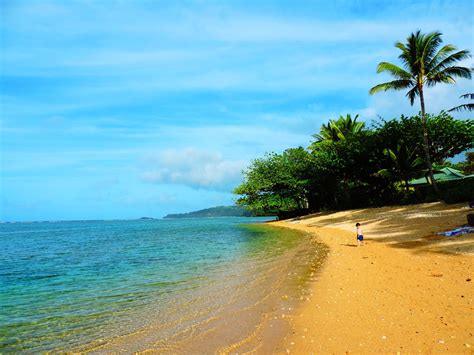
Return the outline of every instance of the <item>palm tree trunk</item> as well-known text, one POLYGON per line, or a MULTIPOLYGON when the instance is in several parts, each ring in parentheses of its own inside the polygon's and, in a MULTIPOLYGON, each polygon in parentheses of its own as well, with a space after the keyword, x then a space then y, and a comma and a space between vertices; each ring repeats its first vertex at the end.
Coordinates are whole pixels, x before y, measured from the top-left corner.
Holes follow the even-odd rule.
POLYGON ((423 91, 423 85, 419 85, 419 90, 421 109, 422 118, 423 136, 423 145, 425 156, 425 160, 428 171, 428 176, 431 183, 437 195, 439 196, 439 192, 437 184, 434 178, 432 166, 429 149, 428 131, 425 111, 425 107, 423 91))

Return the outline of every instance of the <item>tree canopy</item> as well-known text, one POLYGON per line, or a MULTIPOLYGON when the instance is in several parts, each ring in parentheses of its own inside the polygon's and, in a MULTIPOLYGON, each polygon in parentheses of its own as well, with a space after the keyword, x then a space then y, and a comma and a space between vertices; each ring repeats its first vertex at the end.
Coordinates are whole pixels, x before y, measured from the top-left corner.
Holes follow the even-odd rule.
POLYGON ((402 51, 399 57, 403 67, 387 62, 380 62, 377 67, 377 73, 386 72, 394 77, 394 80, 376 85, 368 91, 371 95, 381 91, 394 90, 408 90, 406 95, 412 105, 418 96, 420 101, 423 136, 423 147, 424 157, 431 183, 437 192, 437 187, 433 177, 432 164, 430 157, 429 133, 425 108, 424 91, 425 87, 431 87, 441 83, 454 84, 457 78, 464 78, 471 79, 471 68, 456 65, 456 63, 470 57, 470 53, 467 49, 458 51, 454 45, 448 44, 440 48, 442 41, 441 32, 432 32, 425 35, 418 31, 408 36, 406 43, 398 42, 394 45, 402 51))
POLYGON ((359 133, 365 126, 365 122, 357 122, 359 115, 357 115, 352 119, 351 115, 347 113, 346 117, 341 116, 336 120, 329 120, 329 123, 321 125, 320 133, 312 136, 316 139, 316 142, 320 142, 325 140, 336 141, 343 140, 350 135, 359 133))
MULTIPOLYGON (((297 213, 323 210, 382 205, 414 199, 414 191, 410 190, 408 184, 409 180, 425 176, 427 172, 423 163, 423 127, 421 115, 409 117, 402 116, 398 119, 382 120, 374 123, 370 128, 358 129, 335 139, 319 139, 323 132, 313 136, 317 139, 306 149, 301 147, 288 149, 281 154, 271 153, 262 158, 254 160, 244 173, 244 181, 233 192, 241 196, 236 203, 246 206, 255 213, 273 213, 286 216, 291 212, 297 213)), ((456 120, 444 111, 436 115, 426 115, 427 127, 430 133, 430 159, 437 164, 446 164, 447 159, 474 147, 474 120, 456 120)), ((327 125, 323 125, 321 132, 331 125, 331 120, 327 125)))

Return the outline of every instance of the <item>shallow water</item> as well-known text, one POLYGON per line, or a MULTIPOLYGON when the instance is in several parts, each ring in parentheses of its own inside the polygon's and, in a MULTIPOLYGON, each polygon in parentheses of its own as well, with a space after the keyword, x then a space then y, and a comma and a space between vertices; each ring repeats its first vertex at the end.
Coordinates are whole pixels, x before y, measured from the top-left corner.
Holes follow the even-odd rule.
POLYGON ((151 349, 166 352, 185 352, 192 351, 213 352, 227 348, 240 349, 251 348, 262 330, 273 318, 274 313, 297 299, 304 288, 309 267, 317 256, 323 257, 322 249, 315 248, 304 235, 293 231, 248 223, 263 220, 248 218, 221 218, 217 219, 153 220, 137 221, 95 221, 20 223, 0 225, 0 309, 0 352, 77 351, 136 351, 151 349))

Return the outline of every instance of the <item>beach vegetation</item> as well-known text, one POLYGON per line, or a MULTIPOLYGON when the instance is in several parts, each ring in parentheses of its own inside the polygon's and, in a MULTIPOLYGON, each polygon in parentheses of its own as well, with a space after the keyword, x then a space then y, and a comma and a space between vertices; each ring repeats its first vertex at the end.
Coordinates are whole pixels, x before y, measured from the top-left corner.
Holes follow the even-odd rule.
POLYGON ((255 159, 244 173, 246 177, 242 184, 235 189, 234 193, 242 196, 236 201, 238 205, 242 205, 247 207, 256 215, 271 213, 279 215, 291 211, 301 211, 308 208, 308 199, 309 189, 312 184, 311 179, 314 175, 312 171, 311 157, 308 151, 301 147, 286 150, 282 154, 270 153, 264 157, 259 159, 255 159))
MULTIPOLYGON (((423 133, 423 122, 420 114, 412 117, 402 116, 398 119, 385 120, 381 119, 369 127, 363 126, 355 131, 344 131, 344 139, 337 135, 320 140, 335 121, 331 121, 321 127, 321 131, 313 136, 314 140, 307 149, 301 147, 288 149, 281 153, 269 153, 264 157, 253 161, 244 173, 244 180, 234 191, 239 197, 236 203, 246 207, 256 214, 271 213, 284 217, 318 211, 432 201, 442 198, 450 202, 462 200, 470 196, 467 192, 471 186, 466 182, 443 183, 438 193, 426 186, 416 190, 409 185, 410 180, 427 176, 428 172, 423 158, 424 150, 422 139, 423 133)), ((430 137, 430 159, 437 169, 452 165, 447 159, 455 156, 474 147, 474 119, 457 120, 444 111, 436 115, 426 114, 426 124, 430 137)), ((467 153, 465 162, 459 164, 467 169, 472 168, 473 154, 467 153)))
POLYGON ((458 50, 454 45, 448 44, 438 49, 442 43, 441 32, 432 32, 424 35, 419 31, 413 33, 406 39, 406 43, 398 42, 394 45, 402 51, 399 57, 402 67, 388 62, 382 62, 377 65, 377 73, 385 72, 393 76, 395 80, 379 84, 368 90, 371 95, 381 91, 394 90, 408 90, 406 95, 412 106, 418 96, 420 101, 422 128, 423 133, 422 137, 424 157, 428 173, 429 180, 436 192, 438 192, 437 184, 433 177, 432 162, 430 152, 430 138, 426 112, 424 91, 426 87, 431 87, 441 83, 454 84, 456 78, 471 78, 471 69, 455 64, 471 56, 468 50, 458 50))
MULTIPOLYGON (((468 103, 466 104, 462 104, 448 110, 448 112, 458 111, 462 111, 466 110, 469 111, 473 111, 474 109, 474 103, 468 103)), ((474 100, 474 93, 466 93, 468 94, 461 95, 460 98, 474 100)))
MULTIPOLYGON (((424 153, 424 148, 422 143, 423 129, 423 123, 420 115, 409 117, 403 116, 399 119, 393 119, 388 121, 382 120, 374 124, 380 139, 380 144, 384 145, 387 151, 398 152, 403 154, 388 155, 395 164, 394 169, 397 164, 403 165, 405 170, 413 168, 412 174, 416 175, 422 170, 422 166, 419 162, 424 153), (407 161, 394 160, 395 156, 407 161), (400 152, 400 150, 405 150, 405 152, 400 152)), ((435 164, 441 165, 448 159, 468 150, 473 147, 474 127, 474 120, 463 120, 455 119, 447 113, 443 111, 436 115, 426 114, 426 124, 430 138, 429 142, 430 160, 435 164)))
POLYGON ((317 142, 328 140, 333 141, 345 140, 347 136, 359 133, 365 126, 365 122, 357 122, 359 115, 356 115, 353 119, 349 113, 345 116, 347 117, 341 116, 336 120, 331 120, 326 124, 322 124, 319 134, 313 135, 317 142))
POLYGON ((450 161, 446 161, 443 163, 443 167, 450 167, 458 170, 462 172, 463 174, 468 175, 473 175, 474 173, 474 151, 469 151, 471 152, 465 152, 465 161, 463 161, 456 163, 451 163, 450 161))

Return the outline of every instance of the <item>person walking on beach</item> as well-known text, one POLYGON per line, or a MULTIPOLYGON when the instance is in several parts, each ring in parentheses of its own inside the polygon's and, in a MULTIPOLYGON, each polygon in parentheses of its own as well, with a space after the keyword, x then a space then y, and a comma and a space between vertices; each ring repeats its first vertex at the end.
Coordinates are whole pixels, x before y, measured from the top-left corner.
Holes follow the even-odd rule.
POLYGON ((364 245, 364 240, 362 228, 360 223, 356 223, 356 227, 357 235, 356 237, 357 241, 357 246, 364 245))

